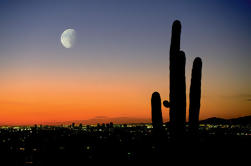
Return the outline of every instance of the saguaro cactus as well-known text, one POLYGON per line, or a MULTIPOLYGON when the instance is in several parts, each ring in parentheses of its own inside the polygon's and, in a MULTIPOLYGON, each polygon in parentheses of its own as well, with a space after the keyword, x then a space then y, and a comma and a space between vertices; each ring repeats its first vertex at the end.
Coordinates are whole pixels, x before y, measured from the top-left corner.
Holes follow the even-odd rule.
MULTIPOLYGON (((170 108, 170 125, 171 133, 174 139, 182 138, 185 132, 186 112, 186 89, 185 68, 186 58, 184 52, 180 50, 181 23, 177 19, 173 24, 172 29, 172 33, 170 49, 170 67, 169 65, 170 73, 170 103, 166 99, 163 103, 164 107, 170 108)), ((190 90, 190 96, 189 117, 190 131, 196 132, 198 128, 199 116, 200 107, 201 89, 201 81, 202 61, 198 56, 193 63, 191 83, 190 90)), ((161 100, 158 92, 154 92, 152 95, 152 120, 153 128, 158 129, 162 124, 161 100)))
MULTIPOLYGON (((172 31, 170 50, 170 67, 169 65, 170 73, 170 102, 164 100, 163 104, 165 107, 170 108, 170 116, 171 132, 174 138, 180 138, 184 135, 186 118, 186 91, 185 70, 185 66, 186 60, 185 53, 180 50, 181 23, 177 20, 173 22, 172 31)), ((198 126, 199 117, 201 89, 201 77, 202 63, 201 59, 197 57, 194 61, 193 65, 190 92, 190 102, 189 117, 189 121, 191 128, 195 131, 198 126)))
POLYGON ((202 63, 201 58, 197 57, 194 61, 193 64, 191 81, 190 90, 190 96, 189 115, 189 122, 190 132, 192 132, 192 134, 197 134, 199 119, 200 104, 201 94, 201 79, 202 63))
POLYGON ((152 122, 153 128, 155 131, 161 129, 163 124, 162 114, 161 107, 161 101, 160 94, 158 92, 154 92, 152 95, 151 101, 152 113, 152 122))
POLYGON ((172 33, 170 49, 170 67, 169 65, 170 73, 170 121, 172 132, 175 136, 182 135, 183 135, 184 131, 185 122, 186 116, 186 92, 185 71, 185 63, 186 59, 184 51, 180 51, 180 42, 181 28, 181 24, 180 22, 176 20, 173 24, 172 29, 172 33))

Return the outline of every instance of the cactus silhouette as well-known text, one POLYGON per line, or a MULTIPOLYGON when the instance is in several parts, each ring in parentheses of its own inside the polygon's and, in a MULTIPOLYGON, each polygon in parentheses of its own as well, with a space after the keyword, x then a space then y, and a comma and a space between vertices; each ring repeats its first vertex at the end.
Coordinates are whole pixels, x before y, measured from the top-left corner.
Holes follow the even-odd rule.
POLYGON ((161 105, 161 101, 160 94, 158 92, 154 92, 152 95, 151 101, 152 113, 152 122, 153 128, 154 130, 158 130, 162 128, 163 123, 162 116, 161 105))
POLYGON ((189 115, 189 122, 190 132, 194 133, 192 134, 197 134, 199 119, 200 104, 201 92, 201 77, 202 63, 201 59, 197 57, 194 61, 193 64, 191 81, 190 90, 190 96, 189 115))
MULTIPOLYGON (((169 68, 170 72, 170 101, 165 100, 162 104, 166 107, 171 109, 169 114, 170 118, 170 130, 173 138, 177 139, 182 138, 185 132, 186 114, 186 80, 185 73, 186 57, 184 52, 180 50, 181 22, 177 20, 172 24, 172 32, 170 50, 170 64, 169 68)), ((189 120, 190 127, 191 131, 196 132, 196 128, 198 128, 199 114, 200 108, 201 86, 201 79, 202 61, 198 56, 194 61, 192 70, 192 74, 190 90, 189 120)), ((158 104, 161 100, 158 92, 154 92, 152 96, 152 119, 153 127, 156 126, 155 129, 160 123, 160 118, 156 118, 161 116, 161 125, 162 123, 161 104, 158 104)))
POLYGON ((186 116, 186 92, 185 71, 185 63, 186 59, 184 51, 180 51, 180 43, 181 25, 179 21, 175 21, 173 24, 172 29, 172 33, 170 49, 170 67, 169 65, 170 73, 170 105, 170 121, 172 133, 176 136, 181 135, 183 135, 184 131, 185 122, 186 116))

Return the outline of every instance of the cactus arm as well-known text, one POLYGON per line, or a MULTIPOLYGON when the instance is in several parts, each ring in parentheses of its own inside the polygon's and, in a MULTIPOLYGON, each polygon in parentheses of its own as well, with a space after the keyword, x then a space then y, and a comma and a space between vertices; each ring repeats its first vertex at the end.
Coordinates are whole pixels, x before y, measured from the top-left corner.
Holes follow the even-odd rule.
POLYGON ((152 95, 151 101, 152 115, 152 123, 154 131, 156 128, 157 130, 161 128, 162 128, 163 122, 162 116, 161 105, 161 101, 160 94, 158 92, 154 92, 152 95))
POLYGON ((189 116, 189 124, 191 132, 195 134, 197 133, 199 120, 200 105, 201 93, 201 84, 202 62, 201 58, 197 57, 194 61, 193 64, 191 81, 190 90, 190 95, 189 116))

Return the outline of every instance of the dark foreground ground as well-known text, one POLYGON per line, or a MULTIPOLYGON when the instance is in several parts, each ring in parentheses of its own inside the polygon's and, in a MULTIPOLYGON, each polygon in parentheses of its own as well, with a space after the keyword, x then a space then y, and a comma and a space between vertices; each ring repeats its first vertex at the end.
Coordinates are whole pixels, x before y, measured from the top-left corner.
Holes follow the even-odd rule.
POLYGON ((215 161, 219 159, 227 161, 235 160, 236 161, 248 161, 251 156, 251 131, 250 126, 206 125, 200 126, 199 135, 197 138, 186 135, 182 142, 174 142, 170 137, 168 125, 164 127, 165 133, 160 137, 154 137, 151 126, 147 124, 135 125, 118 125, 106 124, 108 125, 88 126, 82 126, 54 127, 50 126, 40 127, 21 127, 1 128, 0 133, 0 151, 1 153, 0 166, 44 166, 51 165, 58 166, 65 165, 69 166, 90 165, 86 163, 117 163, 116 165, 123 163, 148 162, 154 161, 156 165, 162 165, 161 160, 166 163, 173 162, 195 162, 201 160, 204 162, 215 161))

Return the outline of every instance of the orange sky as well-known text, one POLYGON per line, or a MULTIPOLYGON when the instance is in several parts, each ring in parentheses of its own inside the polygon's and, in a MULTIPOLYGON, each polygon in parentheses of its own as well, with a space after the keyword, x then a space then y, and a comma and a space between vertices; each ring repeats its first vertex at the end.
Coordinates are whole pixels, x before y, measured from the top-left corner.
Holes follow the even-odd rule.
MULTIPOLYGON (((98 73, 94 72, 90 74, 86 73, 85 77, 81 78, 77 75, 67 75, 63 76, 50 74, 44 75, 40 74, 36 76, 32 74, 24 74, 9 78, 8 81, 2 82, 0 88, 1 93, 0 96, 0 120, 1 124, 29 124, 51 122, 55 122, 77 120, 84 120, 93 118, 97 116, 116 117, 140 118, 149 120, 151 115, 150 110, 150 103, 151 93, 157 90, 161 93, 162 100, 167 98, 169 94, 169 88, 168 77, 164 78, 160 76, 150 75, 143 73, 134 74, 130 73, 121 73, 114 75, 108 72, 98 73)), ((200 118, 203 119, 214 116, 229 118, 250 115, 250 102, 245 101, 245 96, 228 96, 228 97, 217 95, 217 91, 208 87, 203 78, 202 85, 202 94, 201 113, 200 118)), ((163 107, 163 113, 164 119, 168 118, 168 110, 163 107)), ((190 77, 187 77, 187 87, 189 87, 190 77)), ((222 88, 221 92, 225 91, 222 88)))

